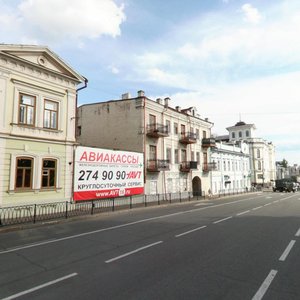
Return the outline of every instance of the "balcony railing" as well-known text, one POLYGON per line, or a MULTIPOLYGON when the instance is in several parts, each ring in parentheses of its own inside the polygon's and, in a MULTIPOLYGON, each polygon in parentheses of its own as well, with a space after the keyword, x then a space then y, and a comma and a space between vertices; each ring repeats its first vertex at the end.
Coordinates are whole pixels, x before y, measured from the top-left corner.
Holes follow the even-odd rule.
POLYGON ((183 144, 192 144, 197 142, 197 134, 192 132, 182 132, 180 138, 179 142, 180 141, 183 144))
POLYGON ((151 124, 147 125, 147 135, 151 137, 157 138, 161 137, 165 137, 169 136, 169 129, 167 125, 166 125, 155 123, 156 124, 151 124))
POLYGON ((205 148, 214 147, 216 146, 216 142, 214 138, 203 138, 202 141, 202 147, 205 148))
POLYGON ((168 170, 170 170, 170 165, 169 160, 148 160, 147 163, 147 171, 150 172, 158 172, 168 170))
POLYGON ((183 161, 182 163, 181 161, 180 167, 180 171, 183 172, 188 172, 193 169, 197 169, 197 161, 183 161))
POLYGON ((212 163, 204 163, 202 166, 202 171, 205 172, 213 171, 217 170, 217 167, 215 162, 210 162, 212 163))

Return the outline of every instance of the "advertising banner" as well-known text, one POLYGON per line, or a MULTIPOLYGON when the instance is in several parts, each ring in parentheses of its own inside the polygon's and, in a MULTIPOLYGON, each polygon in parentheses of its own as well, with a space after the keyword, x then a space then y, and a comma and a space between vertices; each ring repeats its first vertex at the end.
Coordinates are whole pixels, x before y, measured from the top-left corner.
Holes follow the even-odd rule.
POLYGON ((106 198, 111 198, 141 194, 144 192, 144 176, 143 155, 142 153, 122 151, 118 151, 80 146, 75 150, 74 181, 74 192, 73 199, 77 201, 106 198))

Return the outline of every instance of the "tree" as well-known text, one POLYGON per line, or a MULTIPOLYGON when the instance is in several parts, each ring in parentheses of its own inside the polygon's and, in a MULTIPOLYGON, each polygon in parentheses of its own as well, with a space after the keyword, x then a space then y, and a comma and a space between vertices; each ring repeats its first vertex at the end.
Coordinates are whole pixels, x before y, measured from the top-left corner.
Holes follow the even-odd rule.
POLYGON ((279 161, 279 165, 284 168, 287 168, 288 166, 288 161, 285 159, 283 159, 280 163, 279 161))

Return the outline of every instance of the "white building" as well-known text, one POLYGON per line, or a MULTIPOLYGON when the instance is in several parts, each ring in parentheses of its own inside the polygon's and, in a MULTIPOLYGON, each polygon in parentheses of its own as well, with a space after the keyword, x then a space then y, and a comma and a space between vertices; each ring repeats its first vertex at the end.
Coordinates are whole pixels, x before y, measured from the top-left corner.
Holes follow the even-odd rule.
POLYGON ((78 142, 84 146, 140 152, 144 154, 145 194, 162 194, 180 192, 192 192, 196 194, 207 193, 210 188, 210 171, 209 156, 210 148, 216 142, 211 137, 211 129, 213 124, 206 119, 200 118, 194 106, 187 109, 169 107, 169 98, 153 100, 146 97, 143 91, 139 91, 137 97, 132 98, 129 94, 125 94, 118 100, 83 105, 78 108, 78 142))
POLYGON ((250 167, 250 161, 249 144, 242 141, 230 143, 226 142, 217 142, 215 147, 212 148, 211 153, 211 161, 214 166, 213 170, 211 173, 211 189, 212 195, 223 194, 234 192, 240 193, 249 190, 251 187, 251 182, 250 178, 251 174, 250 167))
POLYGON ((251 169, 251 181, 252 185, 265 186, 271 186, 276 178, 275 152, 275 148, 272 142, 268 142, 262 138, 258 138, 254 137, 254 130, 256 129, 254 124, 247 124, 240 121, 233 126, 226 128, 229 132, 229 136, 228 140, 231 142, 240 141, 246 141, 249 145, 251 169))

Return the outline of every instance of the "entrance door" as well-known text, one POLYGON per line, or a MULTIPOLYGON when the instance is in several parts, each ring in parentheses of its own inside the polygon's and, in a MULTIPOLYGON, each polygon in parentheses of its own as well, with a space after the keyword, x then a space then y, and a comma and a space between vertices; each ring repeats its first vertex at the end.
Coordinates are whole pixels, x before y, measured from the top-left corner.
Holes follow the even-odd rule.
POLYGON ((192 181, 193 195, 194 196, 202 196, 202 190, 201 179, 197 176, 195 176, 192 181))

